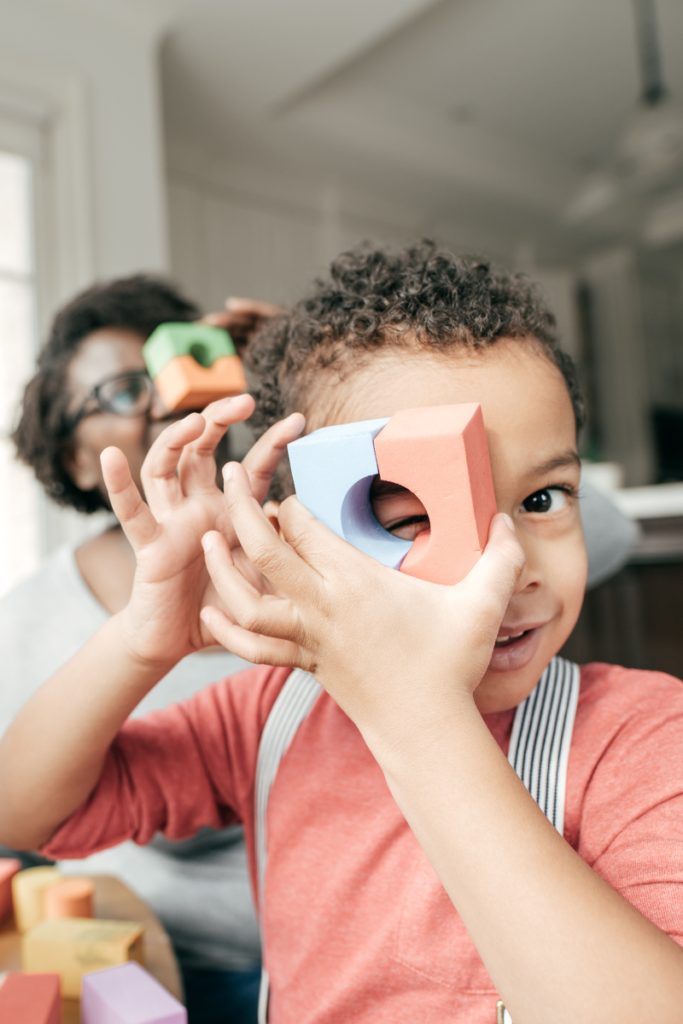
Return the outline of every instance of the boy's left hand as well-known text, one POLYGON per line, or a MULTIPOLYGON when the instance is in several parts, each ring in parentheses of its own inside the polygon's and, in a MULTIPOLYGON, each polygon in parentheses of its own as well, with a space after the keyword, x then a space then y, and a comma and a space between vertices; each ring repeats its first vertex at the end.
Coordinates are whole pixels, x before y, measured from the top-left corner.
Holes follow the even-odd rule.
POLYGON ((222 537, 214 532, 204 538, 208 570, 228 613, 206 607, 201 614, 217 641, 248 660, 275 665, 297 666, 310 671, 365 733, 387 735, 387 715, 397 717, 396 728, 415 727, 417 717, 438 719, 453 710, 460 700, 470 698, 485 673, 502 619, 523 566, 524 555, 506 516, 497 515, 492 522, 489 543, 480 561, 462 582, 450 588, 429 583, 386 568, 345 542, 317 520, 293 496, 280 505, 279 519, 282 537, 278 537, 252 494, 246 474, 237 463, 225 470, 225 500, 231 522, 249 559, 278 589, 282 597, 258 593, 235 564, 222 537))

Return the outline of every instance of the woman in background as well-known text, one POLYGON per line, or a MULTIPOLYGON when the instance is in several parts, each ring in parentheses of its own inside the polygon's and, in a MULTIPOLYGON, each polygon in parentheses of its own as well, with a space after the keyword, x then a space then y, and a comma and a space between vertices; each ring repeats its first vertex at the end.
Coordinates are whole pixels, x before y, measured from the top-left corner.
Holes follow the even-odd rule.
MULTIPOLYGON (((52 500, 86 514, 109 509, 98 460, 102 449, 114 444, 125 452, 139 486, 139 470, 152 442, 174 416, 164 407, 145 368, 141 346, 161 322, 196 320, 200 311, 165 280, 140 275, 89 288, 58 312, 38 361, 38 370, 26 388, 19 423, 14 435, 18 456, 30 466, 52 500)), ((208 830, 184 843, 170 843, 161 836, 147 849, 129 842, 84 861, 59 866, 70 873, 114 873, 141 895, 159 916, 172 939, 184 977, 190 1024, 248 1024, 255 1023, 260 967, 259 935, 248 877, 242 830, 237 827, 218 832, 208 830)), ((115 520, 110 528, 78 546, 66 545, 49 557, 36 575, 21 584, 0 602, 0 661, 4 667, 0 695, 0 735, 33 692, 86 642, 110 615, 125 607, 131 590, 135 564, 133 552, 115 520)), ((136 715, 186 698, 199 689, 247 666, 240 659, 221 649, 191 656, 179 664, 135 711, 136 715)), ((239 351, 263 319, 277 308, 248 300, 230 300, 226 310, 207 319, 230 329, 239 351)), ((243 428, 228 431, 229 458, 241 458, 250 442, 243 428)))

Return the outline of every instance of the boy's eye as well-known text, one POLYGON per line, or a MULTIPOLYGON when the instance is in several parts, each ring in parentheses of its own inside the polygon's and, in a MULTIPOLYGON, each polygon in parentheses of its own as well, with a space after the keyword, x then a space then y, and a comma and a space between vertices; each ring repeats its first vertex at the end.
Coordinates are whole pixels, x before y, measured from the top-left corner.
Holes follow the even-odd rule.
POLYGON ((390 533, 399 538, 412 541, 421 533, 430 529, 429 518, 425 515, 416 515, 399 521, 391 525, 385 527, 390 533))
POLYGON ((371 488, 370 497, 374 515, 383 528, 398 538, 411 541, 420 533, 430 528, 429 519, 424 506, 417 496, 403 487, 376 477, 371 488))
POLYGON ((559 511, 565 506, 567 499, 567 492, 559 488, 545 488, 535 492, 525 499, 521 507, 523 511, 531 513, 554 513, 559 511))

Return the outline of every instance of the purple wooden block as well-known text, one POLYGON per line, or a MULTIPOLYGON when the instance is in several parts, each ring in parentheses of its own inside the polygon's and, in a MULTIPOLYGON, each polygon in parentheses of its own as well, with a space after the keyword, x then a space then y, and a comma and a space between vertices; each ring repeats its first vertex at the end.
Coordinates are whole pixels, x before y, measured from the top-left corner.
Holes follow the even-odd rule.
POLYGON ((82 1024, 187 1024, 187 1010, 145 970, 133 960, 122 965, 87 974, 83 977, 81 1002, 82 1024))

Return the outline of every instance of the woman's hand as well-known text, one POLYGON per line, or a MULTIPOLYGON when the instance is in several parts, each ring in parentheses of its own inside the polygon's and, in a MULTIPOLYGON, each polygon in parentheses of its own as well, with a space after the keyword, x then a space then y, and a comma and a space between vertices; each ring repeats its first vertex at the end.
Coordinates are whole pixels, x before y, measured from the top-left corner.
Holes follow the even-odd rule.
POLYGON ((202 318, 202 322, 225 329, 230 333, 239 354, 243 355, 252 337, 267 320, 284 312, 283 308, 274 304, 247 298, 229 297, 225 302, 225 310, 207 314, 202 318))
POLYGON ((204 539, 207 567, 227 612, 205 607, 202 616, 215 638, 232 651, 252 661, 301 667, 311 672, 357 724, 369 742, 381 732, 386 739, 393 721, 397 734, 416 725, 418 718, 439 723, 464 697, 469 699, 487 668, 499 626, 523 564, 523 553, 504 516, 495 516, 486 552, 465 580, 453 587, 438 586, 388 569, 346 543, 316 519, 293 497, 279 507, 280 538, 252 494, 247 476, 238 464, 230 464, 225 473, 225 502, 232 525, 248 558, 279 592, 279 597, 253 586, 236 565, 224 538, 214 531, 204 539))
MULTIPOLYGON (((216 601, 201 550, 201 538, 207 530, 220 530, 237 563, 243 565, 252 587, 265 592, 270 587, 253 567, 244 563, 221 491, 216 487, 214 452, 219 441, 231 424, 248 417, 253 410, 253 399, 246 395, 213 403, 201 414, 194 413, 168 427, 151 447, 141 473, 148 504, 144 502, 132 479, 125 457, 118 449, 108 448, 102 455, 103 475, 109 491, 112 506, 134 550, 137 564, 132 597, 122 616, 129 652, 142 661, 172 665, 183 657, 214 642, 198 615, 206 600, 216 601)), ((271 477, 289 442, 299 435, 305 420, 296 414, 271 428, 256 444, 245 459, 245 468, 256 494, 265 498, 271 477)))

